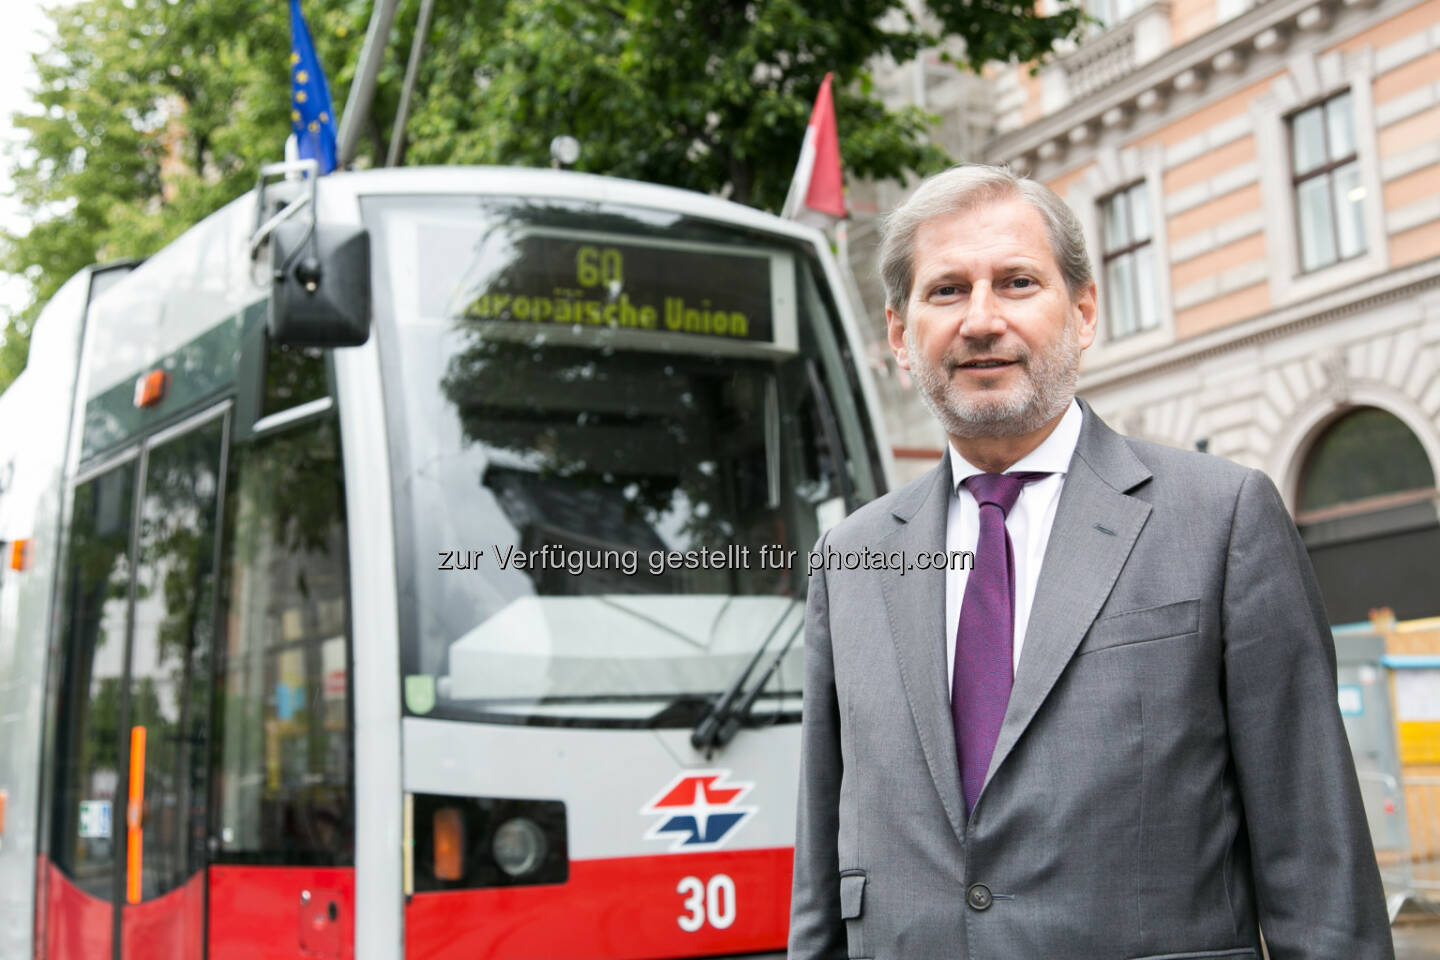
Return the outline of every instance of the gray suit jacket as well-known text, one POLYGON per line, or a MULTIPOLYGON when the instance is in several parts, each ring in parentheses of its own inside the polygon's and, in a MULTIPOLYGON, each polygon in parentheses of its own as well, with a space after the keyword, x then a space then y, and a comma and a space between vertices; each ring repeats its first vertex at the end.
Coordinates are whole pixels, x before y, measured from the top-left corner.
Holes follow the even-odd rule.
MULTIPOLYGON (((1279 495, 1265 475, 1222 459, 1121 437, 1084 407, 1084 425, 1058 504, 1011 697, 983 790, 967 823, 961 794, 946 675, 943 571, 830 570, 811 577, 807 612, 803 741, 789 957, 1012 960, 1259 960, 1261 928, 1273 960, 1389 960, 1393 954, 1382 889, 1337 702, 1333 644, 1308 558, 1279 495)), ((948 457, 930 474, 858 510, 821 539, 820 550, 943 552, 950 483, 948 457)))

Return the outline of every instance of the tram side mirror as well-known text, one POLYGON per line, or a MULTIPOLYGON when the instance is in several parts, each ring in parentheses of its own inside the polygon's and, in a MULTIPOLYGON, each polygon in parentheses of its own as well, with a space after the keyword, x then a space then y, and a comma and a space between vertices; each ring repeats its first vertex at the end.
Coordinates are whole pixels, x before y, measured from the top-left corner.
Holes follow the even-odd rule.
POLYGON ((293 218, 277 225, 269 237, 273 283, 268 320, 270 342, 283 345, 330 347, 355 346, 365 343, 369 337, 371 302, 370 246, 367 230, 356 226, 317 223, 308 218, 293 218))

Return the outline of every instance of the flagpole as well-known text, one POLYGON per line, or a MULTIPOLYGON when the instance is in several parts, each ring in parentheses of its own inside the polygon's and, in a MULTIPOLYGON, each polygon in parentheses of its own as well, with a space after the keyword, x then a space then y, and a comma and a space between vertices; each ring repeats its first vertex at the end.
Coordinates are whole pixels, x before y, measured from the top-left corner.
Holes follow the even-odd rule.
POLYGON ((398 0, 376 0, 354 79, 350 88, 338 131, 337 166, 342 169, 348 166, 353 159, 362 126, 368 118, 379 71, 390 36, 398 0))
POLYGON ((809 165, 814 161, 812 141, 808 126, 806 136, 802 144, 800 156, 782 207, 781 218, 795 220, 800 211, 809 183, 809 165))
POLYGON ((422 0, 416 30, 404 79, 398 109, 393 128, 385 166, 390 167, 398 166, 403 148, 410 104, 420 61, 426 41, 434 0, 422 0))

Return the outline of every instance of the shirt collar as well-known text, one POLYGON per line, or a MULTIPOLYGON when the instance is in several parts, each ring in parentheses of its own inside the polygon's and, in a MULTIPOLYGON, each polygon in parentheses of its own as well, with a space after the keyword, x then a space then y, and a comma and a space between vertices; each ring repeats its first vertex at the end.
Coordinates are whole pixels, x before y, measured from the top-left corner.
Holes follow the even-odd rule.
MULTIPOLYGON (((1005 472, 1036 471, 1064 475, 1077 446, 1083 422, 1083 414, 1077 402, 1072 398, 1068 408, 1055 428, 1037 447, 1005 472)), ((950 458, 953 492, 958 493, 960 484, 968 477, 986 472, 971 464, 960 455, 952 444, 947 442, 947 448, 950 458)))

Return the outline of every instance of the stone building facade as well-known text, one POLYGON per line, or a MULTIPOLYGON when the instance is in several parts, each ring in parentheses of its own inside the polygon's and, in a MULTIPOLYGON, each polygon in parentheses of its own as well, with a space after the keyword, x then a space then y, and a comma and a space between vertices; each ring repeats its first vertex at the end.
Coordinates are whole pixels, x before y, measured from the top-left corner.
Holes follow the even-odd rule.
MULTIPOLYGON (((1333 623, 1363 619, 1372 607, 1390 607, 1402 618, 1440 615, 1440 542, 1435 474, 1440 452, 1440 0, 1091 0, 1110 22, 1032 76, 1023 65, 995 69, 987 79, 994 131, 979 148, 954 155, 1009 164, 1051 185, 1081 216, 1101 292, 1101 331, 1083 363, 1080 392, 1111 425, 1129 434, 1224 456, 1267 471, 1290 504, 1321 578, 1333 623)), ((938 457, 941 439, 923 457, 927 414, 907 395, 889 413, 902 472, 916 473, 938 457)), ((852 242, 856 262, 874 251, 852 242)), ((882 298, 866 293, 873 314, 882 298)))

